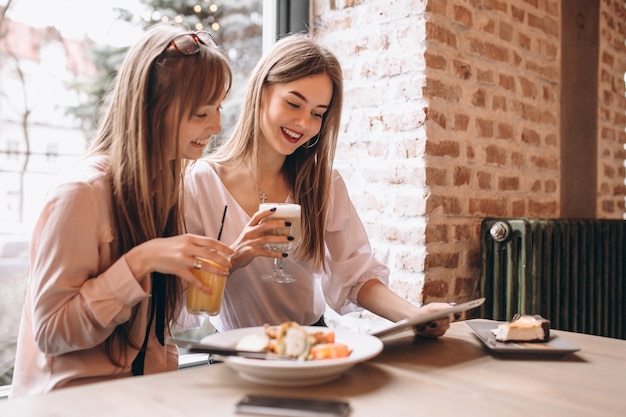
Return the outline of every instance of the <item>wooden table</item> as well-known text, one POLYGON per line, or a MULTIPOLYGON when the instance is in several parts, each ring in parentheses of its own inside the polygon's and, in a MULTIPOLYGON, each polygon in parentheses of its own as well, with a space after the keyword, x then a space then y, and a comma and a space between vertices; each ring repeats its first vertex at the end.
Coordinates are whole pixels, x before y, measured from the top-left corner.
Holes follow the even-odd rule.
POLYGON ((173 372, 64 389, 44 395, 0 402, 0 416, 152 416, 234 416, 234 404, 246 393, 283 395, 316 398, 332 398, 347 399, 352 405, 352 416, 458 416, 626 416, 626 341, 589 335, 555 331, 561 337, 582 349, 578 352, 557 358, 503 358, 488 353, 466 324, 455 322, 445 336, 437 340, 414 339, 409 333, 385 342, 384 351, 373 360, 357 365, 336 381, 320 386, 293 388, 280 388, 257 385, 243 380, 224 364, 207 365, 173 372))

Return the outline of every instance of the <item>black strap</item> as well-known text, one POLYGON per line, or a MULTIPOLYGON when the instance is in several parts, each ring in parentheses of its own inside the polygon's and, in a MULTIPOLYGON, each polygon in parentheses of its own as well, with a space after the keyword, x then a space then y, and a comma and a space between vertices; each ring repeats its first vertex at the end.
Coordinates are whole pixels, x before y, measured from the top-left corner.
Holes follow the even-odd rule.
POLYGON ((325 322, 323 314, 318 320, 318 321, 310 325, 312 326, 316 326, 327 327, 327 324, 325 322))
POLYGON ((145 353, 146 353, 150 330, 153 320, 156 314, 155 332, 159 342, 163 347, 164 343, 165 311, 165 297, 166 293, 165 278, 162 274, 157 273, 153 273, 151 277, 152 284, 151 295, 152 293, 151 302, 150 313, 142 346, 131 365, 132 373, 135 376, 144 374, 145 353))
POLYGON ((153 286, 152 288, 153 298, 156 297, 156 317, 155 332, 158 340, 161 346, 164 346, 165 315, 166 299, 166 276, 163 274, 155 273, 153 279, 153 286))

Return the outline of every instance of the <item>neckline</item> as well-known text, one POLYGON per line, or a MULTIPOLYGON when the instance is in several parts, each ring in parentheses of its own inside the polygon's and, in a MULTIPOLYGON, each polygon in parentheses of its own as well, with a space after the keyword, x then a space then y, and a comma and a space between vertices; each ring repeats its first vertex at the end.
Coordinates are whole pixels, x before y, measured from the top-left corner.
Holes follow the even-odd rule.
MULTIPOLYGON (((218 178, 223 188, 227 194, 227 198, 236 204, 237 209, 247 215, 249 220, 252 216, 243 208, 239 202, 233 195, 225 184, 222 178, 222 173, 221 166, 218 162, 207 161, 210 168, 214 171, 218 178)), ((291 192, 289 192, 286 199, 283 203, 294 203, 294 201, 291 192)))

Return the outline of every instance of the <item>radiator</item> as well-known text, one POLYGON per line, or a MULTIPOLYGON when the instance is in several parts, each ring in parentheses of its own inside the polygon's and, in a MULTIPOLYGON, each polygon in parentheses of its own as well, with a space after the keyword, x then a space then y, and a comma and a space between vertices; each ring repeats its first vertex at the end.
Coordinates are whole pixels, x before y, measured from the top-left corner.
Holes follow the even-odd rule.
POLYGON ((626 339, 626 221, 594 219, 537 219, 525 218, 509 219, 485 218, 481 225, 481 267, 480 290, 486 301, 481 310, 481 317, 499 320, 510 320, 514 314, 540 314, 551 321, 552 328, 616 338, 626 339))

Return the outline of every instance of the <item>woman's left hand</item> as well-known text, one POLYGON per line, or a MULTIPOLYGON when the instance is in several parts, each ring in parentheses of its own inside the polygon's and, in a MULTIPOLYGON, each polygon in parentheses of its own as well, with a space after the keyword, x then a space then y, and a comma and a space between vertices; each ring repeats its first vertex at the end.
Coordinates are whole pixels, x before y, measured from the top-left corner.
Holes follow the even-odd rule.
MULTIPOLYGON (((443 336, 450 326, 452 319, 451 317, 447 317, 428 323, 424 325, 417 326, 414 330, 417 335, 422 337, 435 338, 443 336)), ((420 311, 425 314, 429 313, 433 313, 450 307, 451 305, 447 303, 430 303, 420 308, 420 311)))
POLYGON ((232 266, 231 271, 247 266, 253 259, 259 256, 275 258, 279 258, 284 255, 280 252, 269 250, 264 246, 268 243, 288 243, 288 236, 269 233, 274 230, 285 226, 285 220, 272 220, 268 218, 273 214, 273 210, 260 210, 253 215, 248 223, 235 242, 230 245, 234 253, 231 257, 232 266))

